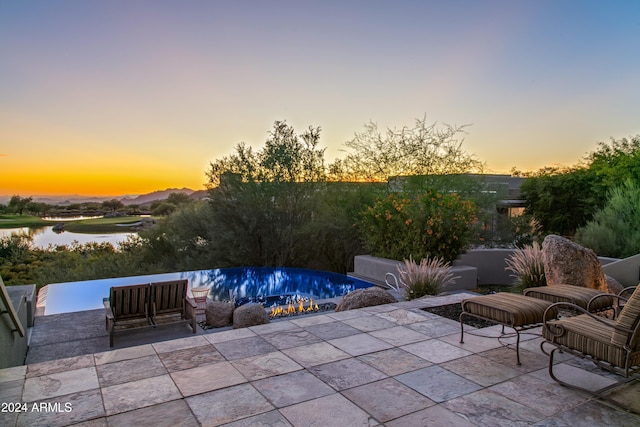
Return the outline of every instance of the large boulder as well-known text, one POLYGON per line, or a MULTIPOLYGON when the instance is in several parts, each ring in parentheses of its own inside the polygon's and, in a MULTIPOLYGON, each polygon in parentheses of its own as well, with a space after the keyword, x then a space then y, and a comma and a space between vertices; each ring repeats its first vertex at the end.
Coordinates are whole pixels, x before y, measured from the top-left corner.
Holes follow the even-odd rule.
POLYGON ((544 268, 547 285, 551 286, 559 284, 564 284, 596 289, 603 292, 611 292, 604 275, 599 259, 593 251, 563 237, 555 235, 548 235, 544 240, 542 249, 544 268))
POLYGON ((269 316, 265 310, 264 307, 259 304, 245 304, 235 309, 233 313, 233 328, 235 329, 265 324, 270 322, 269 316))
POLYGON ((336 312, 372 306, 392 303, 397 302, 396 298, 394 297, 388 292, 382 288, 375 286, 363 289, 359 289, 349 293, 342 298, 335 310, 336 312))
POLYGON ((233 314, 235 307, 233 303, 218 301, 208 301, 206 309, 205 308, 206 322, 207 326, 217 328, 231 325, 233 321, 233 314))

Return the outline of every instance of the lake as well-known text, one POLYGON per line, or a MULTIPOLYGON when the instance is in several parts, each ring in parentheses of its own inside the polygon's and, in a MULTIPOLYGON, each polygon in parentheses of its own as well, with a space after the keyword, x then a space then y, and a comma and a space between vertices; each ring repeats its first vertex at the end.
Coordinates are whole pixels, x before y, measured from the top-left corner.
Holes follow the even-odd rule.
POLYGON ((30 228, 26 227, 20 228, 0 229, 0 238, 16 234, 30 235, 33 239, 33 247, 45 249, 52 245, 56 246, 61 245, 71 245, 74 241, 80 244, 84 244, 92 242, 103 243, 110 243, 117 248, 118 243, 126 241, 128 237, 137 235, 137 233, 127 232, 129 233, 106 233, 98 234, 76 233, 66 231, 59 233, 53 232, 53 225, 39 228, 30 228))

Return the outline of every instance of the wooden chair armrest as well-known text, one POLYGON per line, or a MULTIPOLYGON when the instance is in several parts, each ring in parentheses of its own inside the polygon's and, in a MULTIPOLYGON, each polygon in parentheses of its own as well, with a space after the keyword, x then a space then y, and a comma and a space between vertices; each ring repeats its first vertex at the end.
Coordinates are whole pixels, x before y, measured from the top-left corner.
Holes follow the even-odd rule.
POLYGON ((111 320, 114 320, 115 317, 111 307, 110 304, 109 298, 104 298, 103 301, 103 303, 105 310, 106 317, 111 320))

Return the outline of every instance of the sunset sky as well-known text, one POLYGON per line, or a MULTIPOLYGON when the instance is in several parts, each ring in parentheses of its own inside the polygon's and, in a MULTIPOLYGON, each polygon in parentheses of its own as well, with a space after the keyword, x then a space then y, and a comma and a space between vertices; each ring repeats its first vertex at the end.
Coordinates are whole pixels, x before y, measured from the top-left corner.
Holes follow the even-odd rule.
POLYGON ((383 128, 409 126, 425 115, 429 123, 469 124, 463 147, 486 163, 489 171, 507 173, 512 167, 528 171, 555 164, 574 165, 600 141, 640 134, 640 1, 533 0, 469 1, 302 1, 124 1, 0 1, 0 195, 43 195, 60 194, 111 195, 138 194, 171 187, 203 188, 208 162, 232 153, 239 141, 261 148, 275 120, 285 120, 300 132, 312 125, 322 127, 321 139, 328 163, 341 156, 343 145, 371 119, 383 128))

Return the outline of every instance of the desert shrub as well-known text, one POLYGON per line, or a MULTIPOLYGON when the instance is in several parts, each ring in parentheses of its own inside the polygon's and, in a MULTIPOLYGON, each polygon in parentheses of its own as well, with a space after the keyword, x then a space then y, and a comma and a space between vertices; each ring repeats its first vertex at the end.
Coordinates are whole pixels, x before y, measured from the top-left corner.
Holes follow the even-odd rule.
POLYGON ((443 261, 437 258, 423 258, 419 264, 411 258, 404 260, 404 265, 399 265, 398 270, 400 281, 406 292, 405 296, 407 300, 418 298, 428 295, 437 295, 445 288, 453 284, 459 276, 454 276, 449 263, 443 261))
POLYGON ((585 226, 577 230, 575 238, 579 243, 594 250, 598 255, 623 258, 640 253, 640 187, 636 181, 629 179, 622 185, 611 190, 605 206, 595 214, 593 220, 589 221, 585 226))
POLYGON ((523 288, 531 287, 546 286, 546 280, 542 255, 542 250, 540 246, 536 241, 530 246, 526 246, 520 249, 516 249, 511 257, 506 260, 507 265, 506 270, 513 272, 512 277, 516 277, 516 284, 523 288))
POLYGON ((439 258, 446 262, 452 262, 471 240, 475 231, 476 213, 475 204, 468 200, 464 200, 456 193, 441 194, 432 190, 428 190, 423 193, 392 193, 385 197, 379 199, 362 213, 360 224, 366 247, 372 255, 399 260, 412 256, 418 259, 427 258, 439 258))

